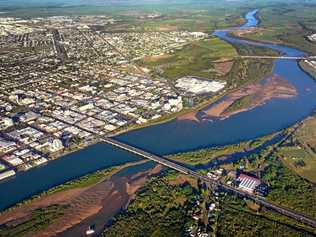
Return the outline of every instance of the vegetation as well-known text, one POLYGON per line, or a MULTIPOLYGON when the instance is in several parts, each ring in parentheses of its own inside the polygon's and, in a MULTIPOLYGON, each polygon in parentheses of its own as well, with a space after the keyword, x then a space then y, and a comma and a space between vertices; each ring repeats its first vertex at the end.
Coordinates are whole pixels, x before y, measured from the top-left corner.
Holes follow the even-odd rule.
POLYGON ((172 80, 185 76, 196 76, 210 79, 214 79, 226 81, 228 85, 235 87, 254 81, 262 79, 271 74, 273 66, 272 60, 250 60, 233 58, 238 55, 236 53, 254 55, 259 52, 263 55, 265 51, 269 54, 276 54, 275 52, 270 50, 251 46, 236 45, 235 48, 228 43, 217 38, 211 38, 191 43, 180 49, 176 50, 173 54, 153 60, 147 60, 145 58, 139 62, 142 66, 153 68, 152 69, 155 73, 172 80), (222 73, 217 70, 219 64, 223 65, 223 63, 228 64, 224 67, 228 67, 228 73, 222 73))
POLYGON ((316 5, 312 3, 304 2, 304 4, 298 2, 289 4, 287 3, 282 3, 271 5, 265 7, 260 9, 259 16, 261 20, 261 24, 262 30, 258 33, 249 34, 245 37, 256 40, 260 40, 276 42, 289 45, 295 47, 297 47, 307 52, 314 54, 316 53, 316 44, 308 41, 306 38, 306 36, 316 31, 315 27, 316 19, 315 15, 316 5))
POLYGON ((202 149, 190 152, 180 153, 169 156, 169 158, 175 160, 189 164, 193 165, 206 164, 211 161, 221 156, 228 155, 233 153, 240 152, 256 148, 260 146, 265 142, 270 139, 273 135, 269 135, 255 140, 229 145, 221 147, 218 147, 202 149))
POLYGON ((67 207, 66 205, 52 205, 47 207, 34 210, 31 215, 26 221, 16 224, 14 220, 10 222, 5 225, 0 226, 0 236, 7 237, 22 237, 33 234, 45 228, 51 224, 64 214, 64 212, 67 207))
POLYGON ((217 38, 211 38, 209 39, 199 40, 186 45, 182 48, 175 51, 172 55, 153 61, 148 61, 144 60, 140 63, 146 66, 152 66, 156 67, 156 71, 165 77, 173 80, 183 76, 197 76, 207 78, 213 78, 216 74, 214 67, 214 61, 223 58, 227 59, 231 59, 237 55, 236 50, 229 44, 217 38))
POLYGON ((248 96, 244 96, 237 100, 230 106, 224 111, 228 113, 235 112, 241 110, 248 107, 245 107, 251 105, 252 102, 254 98, 253 99, 253 95, 246 95, 248 96))
POLYGON ((163 236, 183 236, 187 222, 191 219, 189 214, 192 207, 193 193, 191 186, 187 185, 181 187, 177 185, 173 186, 169 184, 165 178, 152 178, 149 182, 138 194, 133 202, 129 206, 127 210, 115 218, 113 225, 108 228, 103 234, 102 237, 119 236, 127 236, 131 237, 135 236, 150 236, 154 237, 163 236))
POLYGON ((291 172, 291 170, 283 166, 281 162, 276 159, 275 155, 269 159, 269 164, 268 168, 264 171, 263 175, 263 179, 269 186, 270 191, 268 196, 268 200, 270 200, 283 206, 285 206, 305 214, 314 218, 316 217, 316 190, 314 186, 310 183, 302 178, 291 172))
POLYGON ((290 219, 281 217, 276 214, 266 210, 262 210, 259 212, 255 212, 250 210, 246 203, 238 198, 231 196, 226 196, 223 200, 222 210, 221 210, 218 221, 218 236, 264 236, 282 236, 286 237, 289 236, 293 237, 310 236, 314 236, 308 228, 306 229, 310 231, 308 231, 294 223, 290 219))
POLYGON ((178 30, 201 31, 208 32, 218 28, 224 28, 237 25, 243 22, 242 14, 245 12, 245 9, 239 7, 238 4, 227 2, 224 9, 217 1, 200 2, 190 1, 182 1, 168 2, 168 7, 165 6, 165 1, 160 2, 136 1, 130 2, 126 1, 117 3, 103 1, 93 4, 97 1, 92 1, 87 4, 77 6, 78 0, 72 4, 68 2, 69 6, 56 2, 47 8, 47 1, 36 2, 35 7, 28 3, 23 4, 20 0, 18 4, 26 6, 18 7, 2 8, 5 4, 4 2, 0 7, 3 16, 32 17, 43 17, 61 15, 108 15, 120 20, 110 27, 103 26, 105 30, 116 31, 159 31, 178 30), (162 16, 154 19, 142 19, 141 16, 158 12, 162 16), (228 13, 227 9, 232 9, 228 13))
POLYGON ((286 166, 292 170, 297 174, 302 177, 314 183, 316 182, 316 137, 316 119, 315 114, 302 122, 293 135, 289 137, 287 141, 276 151, 276 155, 286 166))
POLYGON ((119 167, 111 167, 113 168, 109 168, 102 170, 97 171, 78 178, 76 179, 71 180, 63 184, 59 185, 35 195, 30 198, 16 204, 12 207, 5 210, 4 212, 7 212, 17 207, 25 205, 32 202, 33 201, 55 193, 65 191, 71 189, 88 187, 92 185, 102 181, 113 173, 119 169, 119 167))
POLYGON ((76 188, 81 188, 88 187, 99 182, 104 180, 104 178, 109 176, 114 170, 117 170, 114 168, 108 168, 108 169, 97 171, 93 173, 83 176, 77 179, 72 180, 60 185, 55 187, 51 189, 46 192, 48 194, 50 194, 76 188))

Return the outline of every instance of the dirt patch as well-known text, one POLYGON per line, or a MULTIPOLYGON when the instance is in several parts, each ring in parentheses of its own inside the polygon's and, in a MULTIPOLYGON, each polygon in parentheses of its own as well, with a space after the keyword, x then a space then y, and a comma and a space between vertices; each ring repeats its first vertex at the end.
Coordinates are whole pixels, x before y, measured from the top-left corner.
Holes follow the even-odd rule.
MULTIPOLYGON (((0 225, 10 223, 15 220, 18 224, 26 221, 32 216, 32 212, 40 208, 45 208, 52 205, 67 205, 67 208, 62 216, 56 220, 43 230, 31 235, 36 237, 61 236, 85 236, 85 232, 89 225, 96 224, 96 231, 101 231, 106 223, 117 213, 127 205, 138 189, 142 187, 150 176, 160 172, 162 166, 158 165, 155 168, 140 172, 123 176, 113 176, 98 183, 85 188, 77 188, 59 192, 34 200, 29 203, 2 214, 0 217, 0 225)), ((132 165, 130 164, 118 168, 116 172, 132 165)), ((133 163, 133 165, 143 163, 144 161, 133 163)))
POLYGON ((0 225, 15 220, 31 215, 32 211, 41 208, 56 204, 65 204, 72 200, 74 198, 82 194, 87 188, 77 188, 75 189, 67 190, 63 192, 59 192, 39 199, 35 201, 17 208, 12 211, 6 212, 0 215, 0 225))
POLYGON ((188 183, 193 187, 197 188, 197 180, 191 177, 180 174, 181 175, 179 175, 174 179, 168 181, 170 185, 176 186, 179 185, 183 185, 187 183, 188 183))
POLYGON ((221 101, 204 110, 203 111, 207 117, 226 118, 234 114, 249 110, 250 110, 265 103, 265 102, 274 98, 290 98, 296 96, 297 92, 294 86, 284 79, 276 75, 275 75, 260 82, 253 83, 237 90, 227 96, 221 101))
POLYGON ((253 27, 249 27, 251 28, 244 29, 240 29, 233 32, 234 35, 238 37, 242 37, 248 34, 259 33, 263 32, 264 30, 263 28, 253 27))
POLYGON ((181 115, 177 117, 177 120, 188 120, 198 122, 200 122, 196 115, 197 113, 194 111, 192 112, 181 115))
POLYGON ((160 27, 159 25, 158 31, 174 31, 178 30, 178 27, 175 25, 161 25, 160 27))
POLYGON ((224 76, 228 74, 231 70, 234 63, 233 61, 224 61, 220 62, 216 62, 214 65, 215 72, 220 76, 224 76))
POLYGON ((144 61, 147 62, 156 62, 160 60, 166 59, 172 56, 167 54, 161 54, 163 55, 148 56, 144 57, 144 61))

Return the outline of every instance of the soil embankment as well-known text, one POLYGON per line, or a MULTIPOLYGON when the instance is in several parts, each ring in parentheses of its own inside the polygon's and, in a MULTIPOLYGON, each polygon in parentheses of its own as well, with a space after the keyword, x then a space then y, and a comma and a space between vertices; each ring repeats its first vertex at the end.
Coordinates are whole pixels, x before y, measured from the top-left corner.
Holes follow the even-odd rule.
POLYGON ((103 230, 104 226, 113 216, 126 207, 138 189, 142 187, 150 176, 160 172, 161 166, 157 165, 155 168, 133 174, 128 174, 121 176, 113 176, 100 182, 84 188, 76 188, 59 192, 34 200, 29 203, 16 208, 0 215, 0 225, 10 225, 16 223, 24 223, 32 216, 32 212, 42 208, 46 208, 52 205, 63 205, 68 206, 62 216, 55 220, 43 229, 35 233, 29 234, 28 236, 44 237, 55 236, 85 236, 85 232, 90 225, 95 225, 97 233, 103 230))
POLYGON ((229 94, 217 102, 207 107, 198 112, 193 112, 178 117, 179 120, 184 120, 201 121, 201 119, 210 118, 220 119, 224 119, 238 113, 250 110, 265 103, 270 100, 278 98, 283 99, 291 98, 296 96, 297 92, 294 86, 292 85, 286 80, 276 75, 272 76, 259 82, 252 83, 240 88, 229 94), (203 116, 198 116, 199 112, 202 112, 203 116))
POLYGON ((224 118, 230 117, 231 115, 252 109, 263 104, 272 99, 279 98, 285 99, 293 97, 297 95, 297 92, 294 86, 284 79, 276 75, 274 75, 266 79, 261 82, 256 82, 241 88, 234 92, 230 94, 222 101, 204 110, 204 112, 207 117, 224 118))

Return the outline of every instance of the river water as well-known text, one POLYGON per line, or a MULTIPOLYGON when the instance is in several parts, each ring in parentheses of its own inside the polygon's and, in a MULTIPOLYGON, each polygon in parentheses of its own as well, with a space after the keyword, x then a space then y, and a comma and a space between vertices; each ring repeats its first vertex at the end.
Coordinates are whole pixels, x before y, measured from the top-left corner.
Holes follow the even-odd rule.
MULTIPOLYGON (((166 123, 132 131, 116 137, 116 139, 159 155, 164 155, 207 147, 237 143, 241 141, 252 139, 275 132, 292 125, 310 115, 316 109, 316 84, 310 76, 300 69, 296 61, 280 59, 274 61, 274 73, 288 80, 297 90, 298 96, 288 99, 272 99, 263 105, 251 110, 234 115, 224 120, 206 121, 198 123, 193 121, 175 120, 166 123)), ((22 200, 42 191, 66 181, 100 169, 140 159, 136 156, 105 144, 97 144, 80 151, 65 156, 46 165, 24 172, 20 172, 13 178, 0 182, 0 211, 22 200)), ((237 39, 228 35, 233 29, 217 31, 213 34, 233 44, 247 44, 274 49, 287 56, 300 56, 305 55, 303 51, 280 45, 258 43, 237 39)), ((246 15, 247 23, 238 28, 246 28, 258 25, 256 10, 250 12, 246 15)))

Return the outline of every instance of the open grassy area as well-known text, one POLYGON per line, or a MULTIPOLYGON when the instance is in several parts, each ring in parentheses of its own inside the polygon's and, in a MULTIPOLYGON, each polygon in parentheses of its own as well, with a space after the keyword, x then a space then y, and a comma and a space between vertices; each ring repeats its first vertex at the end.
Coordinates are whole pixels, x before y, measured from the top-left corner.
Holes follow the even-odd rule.
POLYGON ((218 147, 206 149, 203 149, 195 151, 183 153, 176 154, 169 157, 171 159, 179 161, 185 163, 193 165, 205 164, 211 161, 220 156, 227 155, 235 152, 239 152, 244 150, 250 146, 247 142, 243 143, 232 145, 222 147, 218 147))
POLYGON ((254 99, 252 95, 249 95, 242 97, 234 102, 234 103, 225 110, 225 112, 230 113, 243 109, 247 108, 247 106, 251 105, 251 104, 254 99))
POLYGON ((168 157, 168 158, 192 165, 206 164, 211 161, 218 157, 231 154, 237 152, 241 152, 247 150, 253 149, 258 147, 268 140, 273 136, 269 135, 252 141, 244 142, 236 144, 219 147, 210 148, 197 150, 195 151, 175 154, 168 157))
POLYGON ((309 3, 305 1, 303 5, 300 1, 296 1, 298 2, 289 4, 285 2, 271 5, 263 8, 259 9, 259 15, 261 22, 262 31, 247 35, 246 37, 257 40, 261 40, 270 41, 287 44, 292 46, 297 47, 307 52, 314 54, 316 53, 316 44, 310 42, 306 40, 306 36, 316 31, 316 17, 315 13, 316 9, 316 5, 311 2, 309 3))
POLYGON ((316 183, 316 117, 314 114, 312 117, 308 118, 302 123, 294 134, 288 140, 284 145, 277 150, 276 154, 288 168, 292 169, 296 173, 302 177, 312 182, 316 183))
POLYGON ((231 59, 238 54, 237 53, 233 46, 217 38, 210 38, 208 39, 196 41, 186 45, 182 48, 174 51, 174 53, 167 57, 163 57, 154 61, 141 60, 143 61, 139 62, 144 66, 148 66, 154 68, 163 76, 170 79, 176 79, 183 76, 189 76, 187 75, 209 78, 215 77, 216 73, 214 69, 214 61, 224 58, 227 59, 231 59))
POLYGON ((175 50, 174 53, 157 58, 154 60, 145 58, 139 62, 140 65, 151 69, 154 73, 172 80, 185 76, 195 76, 218 80, 226 81, 229 86, 235 87, 254 81, 261 79, 269 75, 272 71, 273 65, 272 60, 249 60, 233 58, 239 54, 245 54, 254 55, 258 52, 263 54, 266 52, 269 54, 277 54, 271 50, 248 46, 250 47, 238 45, 234 46, 218 38, 213 37, 208 39, 193 42, 180 49, 175 50), (222 73, 217 69, 221 67, 225 68, 226 73, 222 73), (223 66, 223 62, 229 63, 223 66))

